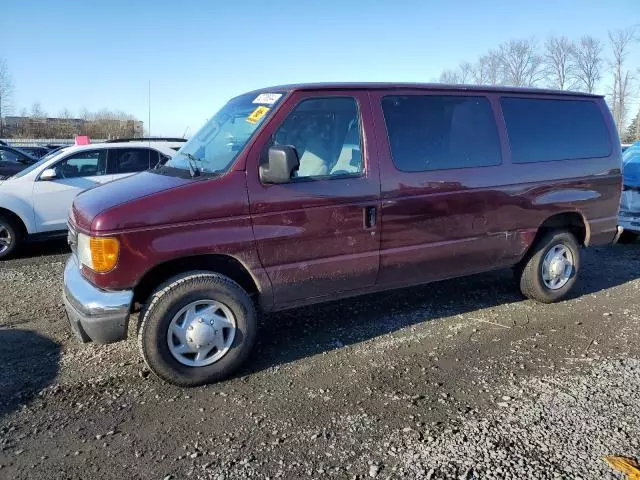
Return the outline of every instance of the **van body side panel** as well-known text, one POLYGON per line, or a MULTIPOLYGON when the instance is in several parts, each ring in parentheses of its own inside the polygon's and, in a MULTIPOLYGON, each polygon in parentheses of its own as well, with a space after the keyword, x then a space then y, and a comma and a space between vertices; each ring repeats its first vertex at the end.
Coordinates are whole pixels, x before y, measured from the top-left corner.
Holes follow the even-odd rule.
MULTIPOLYGON (((613 149, 609 157, 524 164, 511 163, 508 139, 496 100, 499 95, 488 95, 494 109, 503 146, 502 165, 496 166, 415 172, 401 172, 394 166, 380 100, 385 95, 451 95, 451 92, 398 90, 393 92, 372 92, 372 105, 377 127, 376 136, 379 141, 382 209, 381 264, 378 283, 391 286, 432 281, 514 265, 523 258, 534 240, 539 227, 548 218, 558 213, 577 212, 586 220, 589 244, 611 243, 615 233, 621 181, 619 149, 612 138, 613 149)), ((480 95, 471 91, 460 95, 480 95)), ((593 102, 601 99, 589 98, 593 102)))

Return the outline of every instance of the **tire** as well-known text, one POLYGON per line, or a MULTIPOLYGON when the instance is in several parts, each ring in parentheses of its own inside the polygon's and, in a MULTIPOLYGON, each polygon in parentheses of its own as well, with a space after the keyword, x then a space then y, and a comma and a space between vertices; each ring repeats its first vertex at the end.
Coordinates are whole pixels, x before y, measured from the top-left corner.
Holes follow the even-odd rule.
POLYGON ((524 296, 542 303, 551 303, 564 297, 572 288, 576 281, 580 266, 580 252, 578 243, 574 235, 567 231, 553 231, 544 235, 535 245, 532 251, 516 271, 518 273, 520 290, 524 296), (543 279, 543 262, 549 251, 557 247, 566 247, 573 257, 573 268, 568 280, 559 288, 550 288, 543 279))
POLYGON ((225 276, 210 272, 190 272, 171 279, 155 291, 141 314, 141 320, 138 336, 138 344, 140 352, 149 369, 162 380, 180 387, 193 387, 220 381, 229 377, 242 365, 250 353, 255 342, 257 334, 257 317, 255 307, 250 297, 236 282, 225 276), (181 363, 170 349, 169 342, 174 342, 174 336, 169 340, 169 329, 179 317, 182 310, 199 301, 213 301, 220 305, 235 318, 235 333, 225 354, 214 363, 204 366, 189 366, 181 363))
POLYGON ((623 244, 632 244, 636 242, 638 238, 638 234, 635 232, 626 230, 624 231, 623 231, 619 239, 618 238, 618 243, 623 244))
POLYGON ((15 254, 21 244, 22 238, 22 233, 20 227, 11 219, 0 215, 0 261, 11 258, 11 256, 15 254), (3 240, 5 240, 10 239, 8 246, 3 240))

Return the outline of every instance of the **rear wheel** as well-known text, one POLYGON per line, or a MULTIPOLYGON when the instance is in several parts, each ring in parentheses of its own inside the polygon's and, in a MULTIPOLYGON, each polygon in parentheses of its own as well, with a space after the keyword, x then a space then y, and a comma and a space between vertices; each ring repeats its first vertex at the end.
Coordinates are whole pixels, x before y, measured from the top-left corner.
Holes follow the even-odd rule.
POLYGON ((0 260, 8 259, 15 253, 21 241, 21 231, 14 221, 4 216, 0 216, 0 260))
POLYGON ((565 296, 571 289, 575 283, 580 264, 580 255, 579 246, 574 235, 566 231, 554 231, 546 234, 538 241, 532 252, 522 264, 518 270, 519 282, 521 291, 526 297, 544 303, 551 303, 565 296))
POLYGON ((191 387, 223 380, 233 374, 247 358, 255 342, 257 327, 255 307, 249 295, 234 281, 220 274, 205 272, 192 272, 171 279, 154 293, 143 313, 138 338, 140 352, 151 371, 167 382, 184 387, 191 387))

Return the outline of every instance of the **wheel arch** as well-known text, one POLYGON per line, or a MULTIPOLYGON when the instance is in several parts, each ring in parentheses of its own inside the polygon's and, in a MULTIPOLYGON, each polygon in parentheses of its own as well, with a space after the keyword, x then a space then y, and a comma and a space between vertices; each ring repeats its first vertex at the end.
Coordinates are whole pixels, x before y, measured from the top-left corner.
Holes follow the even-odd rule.
POLYGON ((534 237, 521 260, 520 263, 525 262, 530 258, 532 250, 533 252, 540 241, 549 231, 563 230, 567 230, 573 234, 576 238, 579 246, 588 246, 590 238, 590 230, 589 225, 582 213, 575 211, 568 211, 556 213, 548 217, 538 226, 534 237))
POLYGON ((134 296, 132 304, 137 305, 145 304, 150 296, 156 288, 170 278, 191 271, 209 271, 227 276, 238 284, 251 296, 260 296, 262 290, 259 283, 244 264, 234 256, 223 254, 202 254, 192 256, 173 259, 154 266, 143 275, 134 288, 134 296))
POLYGON ((567 211, 552 215, 544 220, 538 227, 536 237, 536 241, 546 233, 552 230, 560 230, 564 229, 570 231, 576 238, 580 246, 589 246, 590 232, 589 224, 582 213, 575 211, 567 211))
POLYGON ((13 221, 20 230, 23 237, 23 239, 28 235, 29 231, 26 223, 22 217, 13 211, 6 208, 0 207, 0 216, 3 216, 13 221))

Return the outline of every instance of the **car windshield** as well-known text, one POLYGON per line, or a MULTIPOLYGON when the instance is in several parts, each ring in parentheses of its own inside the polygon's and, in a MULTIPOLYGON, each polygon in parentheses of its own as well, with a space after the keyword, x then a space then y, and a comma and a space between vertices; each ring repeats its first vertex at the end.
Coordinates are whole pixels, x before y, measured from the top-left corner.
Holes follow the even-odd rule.
POLYGON ((196 170, 202 173, 212 173, 219 174, 227 171, 235 159, 264 120, 271 114, 282 97, 282 93, 265 93, 256 94, 246 94, 235 98, 228 103, 213 117, 190 139, 180 148, 174 157, 165 164, 166 166, 186 170, 196 170))
POLYGON ((35 163, 24 169, 19 172, 10 178, 19 178, 24 176, 36 169, 49 160, 54 157, 65 152, 69 148, 66 147, 49 153, 40 159, 35 163))

